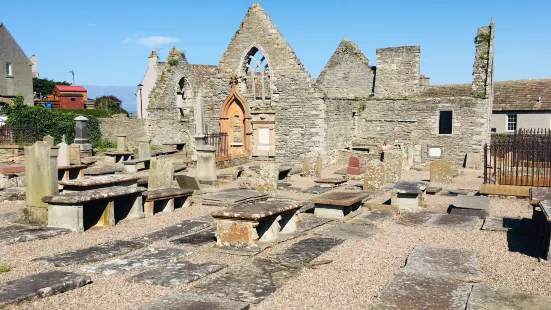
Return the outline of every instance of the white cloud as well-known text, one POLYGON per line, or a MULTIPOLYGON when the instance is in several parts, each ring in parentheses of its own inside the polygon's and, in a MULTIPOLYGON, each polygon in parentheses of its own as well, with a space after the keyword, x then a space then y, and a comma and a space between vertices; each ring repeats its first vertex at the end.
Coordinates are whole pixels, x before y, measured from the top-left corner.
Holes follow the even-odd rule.
POLYGON ((123 44, 127 44, 133 42, 138 38, 138 34, 136 33, 131 36, 132 37, 127 37, 120 42, 123 44))
POLYGON ((140 37, 137 41, 137 43, 151 48, 160 46, 172 43, 180 42, 179 38, 160 36, 151 36, 147 37, 140 37))

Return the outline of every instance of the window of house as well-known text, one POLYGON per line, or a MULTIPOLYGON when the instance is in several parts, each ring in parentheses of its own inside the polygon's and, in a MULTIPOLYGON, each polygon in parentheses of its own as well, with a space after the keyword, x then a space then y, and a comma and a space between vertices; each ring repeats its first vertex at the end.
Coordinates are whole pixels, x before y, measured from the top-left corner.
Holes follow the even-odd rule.
POLYGON ((73 97, 72 99, 71 97, 71 102, 75 102, 76 100, 77 99, 73 97))
POLYGON ((452 134, 453 128, 453 111, 440 111, 439 122, 439 134, 452 134))
POLYGON ((517 115, 507 115, 507 131, 516 131, 517 129, 517 115))
POLYGON ((6 76, 11 77, 13 75, 12 72, 12 67, 11 63, 6 63, 6 76))

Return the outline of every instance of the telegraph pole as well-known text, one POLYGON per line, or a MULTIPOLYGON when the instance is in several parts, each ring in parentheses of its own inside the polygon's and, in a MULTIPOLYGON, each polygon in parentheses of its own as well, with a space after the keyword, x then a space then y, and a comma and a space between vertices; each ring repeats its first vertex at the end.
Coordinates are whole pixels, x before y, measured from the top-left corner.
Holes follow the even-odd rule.
POLYGON ((72 85, 74 86, 75 85, 74 78, 74 72, 72 69, 70 72, 72 75, 72 81, 73 81, 72 85))

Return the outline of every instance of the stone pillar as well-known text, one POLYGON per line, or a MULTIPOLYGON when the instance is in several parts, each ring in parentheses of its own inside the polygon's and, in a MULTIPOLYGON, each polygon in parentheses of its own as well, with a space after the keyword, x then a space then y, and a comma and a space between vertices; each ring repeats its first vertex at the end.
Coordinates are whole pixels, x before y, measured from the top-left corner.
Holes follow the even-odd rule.
POLYGON ((142 159, 143 158, 150 158, 151 156, 150 140, 148 139, 142 139, 139 141, 138 154, 138 158, 142 159))
POLYGON ((75 126, 75 137, 74 144, 76 144, 80 146, 81 151, 87 152, 91 150, 92 150, 92 145, 91 145, 89 140, 88 139, 88 134, 87 125, 88 119, 83 116, 79 116, 74 119, 76 123, 75 126))
POLYGON ((203 106, 201 94, 199 94, 197 98, 197 104, 195 112, 196 112, 195 117, 195 130, 194 141, 196 150, 192 157, 192 160, 198 160, 198 153, 197 149, 205 145, 204 141, 205 135, 205 130, 203 114, 203 106))
POLYGON ((149 175, 148 186, 148 190, 151 190, 167 188, 172 188, 173 181, 174 177, 174 172, 173 163, 171 159, 164 157, 157 157, 151 159, 150 170, 149 175))
POLYGON ((77 165, 81 165, 81 161, 80 146, 76 144, 71 144, 69 147, 69 160, 70 164, 77 165))
POLYGON ((204 146, 196 147, 197 155, 197 170, 196 179, 201 183, 213 184, 217 181, 216 168, 216 148, 212 146, 204 146))
POLYGON ((43 137, 43 141, 47 143, 50 147, 53 147, 54 145, 54 137, 53 137, 49 135, 43 137))
POLYGON ((126 135, 118 135, 117 140, 117 151, 120 152, 125 152, 127 151, 126 144, 126 135))
POLYGON ((57 164, 58 148, 49 146, 47 142, 39 141, 30 146, 25 148, 25 169, 26 205, 19 210, 19 217, 22 221, 44 225, 48 223, 47 208, 47 204, 40 200, 45 196, 56 195, 59 193, 58 184, 58 175, 57 164))
POLYGON ((58 149, 57 165, 58 167, 69 166, 70 164, 70 154, 69 147, 66 143, 62 142, 57 145, 58 149))

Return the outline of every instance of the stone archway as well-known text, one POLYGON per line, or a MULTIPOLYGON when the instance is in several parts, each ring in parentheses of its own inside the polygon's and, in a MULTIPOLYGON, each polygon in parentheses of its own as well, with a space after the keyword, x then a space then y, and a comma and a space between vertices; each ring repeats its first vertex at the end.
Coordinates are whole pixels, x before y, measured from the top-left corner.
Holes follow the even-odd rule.
POLYGON ((226 142, 226 149, 229 156, 249 155, 251 154, 252 146, 252 139, 251 118, 248 105, 245 99, 240 94, 238 88, 238 80, 235 72, 232 76, 232 86, 229 94, 222 105, 220 120, 220 132, 227 134, 226 142))

